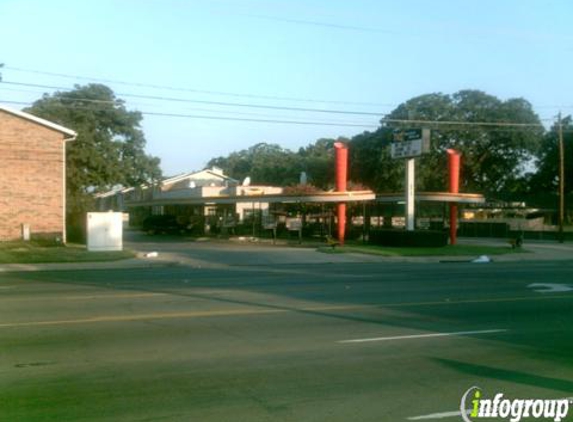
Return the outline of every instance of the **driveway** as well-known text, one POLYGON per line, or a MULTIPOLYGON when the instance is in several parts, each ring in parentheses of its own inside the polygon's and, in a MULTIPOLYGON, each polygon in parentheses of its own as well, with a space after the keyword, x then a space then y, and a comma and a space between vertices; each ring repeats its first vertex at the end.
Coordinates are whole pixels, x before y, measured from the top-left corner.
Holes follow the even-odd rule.
MULTIPOLYGON (((274 245, 268 240, 251 241, 246 238, 242 240, 223 240, 209 239, 199 240, 174 236, 150 236, 137 232, 125 232, 125 243, 127 247, 139 252, 143 255, 152 252, 157 252, 156 261, 165 261, 206 268, 226 266, 264 266, 296 264, 359 263, 392 262, 437 263, 444 261, 467 261, 474 257, 449 257, 445 256, 423 257, 387 257, 355 253, 330 254, 317 251, 315 246, 310 244, 300 246, 295 244, 289 245, 282 244, 274 245)), ((573 259, 573 244, 542 241, 527 241, 523 248, 525 252, 505 255, 497 255, 491 258, 497 262, 569 260, 573 259)), ((459 240, 459 244, 509 247, 507 241, 502 239, 482 239, 464 238, 459 240)))
POLYGON ((171 261, 199 267, 236 266, 264 266, 298 264, 356 263, 365 262, 381 262, 384 258, 372 255, 356 254, 330 254, 318 252, 315 247, 275 245, 266 240, 255 242, 247 240, 197 240, 174 236, 150 236, 135 232, 126 232, 125 239, 125 246, 144 254, 157 251, 157 260, 171 261))

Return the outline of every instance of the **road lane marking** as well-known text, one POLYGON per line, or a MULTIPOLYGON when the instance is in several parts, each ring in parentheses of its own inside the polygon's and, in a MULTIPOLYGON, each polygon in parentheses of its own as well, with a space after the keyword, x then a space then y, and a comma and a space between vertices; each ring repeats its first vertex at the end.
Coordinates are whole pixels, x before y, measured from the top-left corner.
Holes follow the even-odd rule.
MULTIPOLYGON (((421 420, 432 420, 439 419, 456 417, 461 416, 461 411, 457 410, 459 411, 444 412, 425 415, 410 417, 406 418, 409 420, 414 420, 412 421, 421 420)), ((471 413, 471 409, 466 411, 468 415, 471 413)))
POLYGON ((9 323, 1 323, 0 328, 28 327, 62 325, 70 325, 113 322, 129 322, 164 319, 182 319, 227 316, 242 316, 302 312, 314 312, 341 311, 354 309, 358 306, 328 306, 324 306, 297 308, 237 309, 210 311, 195 311, 168 313, 161 313, 130 315, 115 315, 101 316, 69 320, 30 321, 9 323))
POLYGON ((0 298, 0 301, 27 301, 25 302, 34 301, 72 301, 85 300, 108 299, 119 299, 142 298, 148 298, 160 296, 168 296, 171 294, 165 293, 155 293, 146 292, 142 293, 131 293, 109 294, 80 295, 72 296, 54 296, 44 297, 40 296, 36 297, 4 297, 0 298))
POLYGON ((249 309, 249 310, 204 311, 181 312, 175 313, 159 313, 151 314, 129 315, 102 316, 79 319, 71 320, 33 321, 27 322, 21 322, 0 324, 0 328, 29 327, 63 325, 70 325, 111 322, 129 322, 164 319, 180 319, 204 317, 245 315, 278 313, 287 311, 278 309, 256 310, 249 309))
MULTIPOLYGON (((461 416, 462 414, 460 410, 456 410, 458 411, 453 411, 437 413, 425 415, 418 416, 408 417, 407 420, 417 421, 418 420, 431 420, 448 418, 457 417, 461 416)), ((472 410, 468 409, 467 411, 466 409, 466 414, 470 414, 472 410)))
MULTIPOLYGON (((407 420, 417 421, 418 420, 431 420, 449 418, 455 417, 462 416, 462 412, 459 410, 453 411, 442 412, 424 415, 408 417, 407 420)), ((568 400, 571 402, 573 401, 573 397, 566 397, 558 400, 568 400)), ((465 412, 468 416, 472 411, 472 409, 466 409, 465 412)))
POLYGON ((526 287, 534 289, 535 292, 542 293, 549 293, 566 292, 573 291, 573 287, 569 285, 565 284, 551 283, 534 283, 529 285, 526 287))
MULTIPOLYGON (((313 313, 343 311, 358 311, 372 309, 401 308, 431 306, 447 306, 465 304, 497 303, 529 301, 573 299, 572 295, 557 295, 553 296, 533 296, 498 298, 452 300, 447 299, 436 301, 371 304, 341 305, 327 305, 297 308, 277 305, 273 308, 263 308, 268 305, 251 304, 263 309, 216 311, 197 311, 174 313, 165 313, 133 315, 104 316, 71 320, 34 321, 28 322, 17 322, 0 324, 0 328, 23 327, 83 324, 103 322, 118 322, 160 319, 182 319, 200 317, 211 317, 240 315, 244 316, 260 314, 297 313, 313 313)), ((167 291, 160 294, 171 295, 167 291)), ((204 296, 205 301, 211 299, 204 296)), ((6 299, 0 298, 0 303, 6 299)))
POLYGON ((390 341, 400 340, 419 339, 430 338, 459 336, 479 334, 491 334, 496 333, 507 332, 507 329, 490 329, 488 330, 464 331, 457 332, 441 333, 418 334, 414 335, 393 336, 387 337, 367 338, 359 339, 343 340, 337 342, 339 343, 363 343, 367 342, 390 341))

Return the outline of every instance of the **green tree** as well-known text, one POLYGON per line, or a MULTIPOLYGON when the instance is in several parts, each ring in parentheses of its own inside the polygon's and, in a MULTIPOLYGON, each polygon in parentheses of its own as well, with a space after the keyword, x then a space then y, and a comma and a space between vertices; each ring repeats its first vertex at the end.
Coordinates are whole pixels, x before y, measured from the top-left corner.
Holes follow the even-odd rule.
MULTIPOLYGON (((555 123, 545 135, 537 157, 536 164, 537 171, 531 177, 531 182, 530 187, 532 193, 548 193, 557 194, 559 186, 559 130, 558 123, 555 123)), ((564 144, 565 170, 565 194, 573 194, 573 120, 570 115, 562 119, 562 125, 564 144)))
POLYGON ((493 194, 504 192, 514 192, 522 187, 527 167, 532 162, 542 140, 543 130, 538 117, 533 111, 530 103, 523 99, 511 99, 504 101, 480 91, 472 90, 463 90, 452 95, 430 94, 415 97, 400 105, 383 120, 382 127, 373 133, 367 132, 353 138, 351 148, 354 159, 352 165, 355 179, 379 191, 393 190, 402 184, 403 174, 401 170, 402 160, 391 160, 387 148, 382 148, 391 141, 391 131, 396 128, 407 127, 422 127, 420 123, 409 123, 400 121, 435 121, 444 123, 424 124, 432 129, 431 151, 418 159, 417 183, 420 190, 443 190, 447 188, 447 162, 446 149, 453 148, 463 153, 461 191, 493 194), (502 124, 508 122, 532 125, 521 127, 506 127, 502 124), (499 122, 500 126, 480 125, 484 122, 499 122))
POLYGON ((307 175, 308 183, 313 185, 321 189, 328 189, 333 187, 334 183, 334 174, 335 170, 334 159, 334 139, 321 138, 314 143, 299 149, 296 157, 300 165, 307 175))
POLYGON ((377 192, 394 192, 401 189, 404 176, 404 166, 402 160, 393 160, 390 156, 390 150, 389 146, 392 139, 392 130, 387 127, 382 127, 373 132, 367 132, 354 136, 349 145, 349 165, 350 177, 353 181, 358 182, 377 192))
POLYGON ((104 85, 90 84, 85 86, 76 86, 74 90, 67 92, 57 92, 51 95, 46 94, 25 111, 75 130, 78 134, 77 139, 67 144, 67 195, 68 213, 81 214, 88 209, 93 192, 104 191, 118 185, 127 186, 135 186, 142 183, 151 183, 161 177, 160 162, 158 158, 147 155, 144 150, 146 141, 140 125, 142 117, 139 112, 127 110, 123 101, 117 98, 111 89, 104 85))
POLYGON ((275 144, 260 143, 246 149, 232 153, 225 157, 218 157, 209 161, 208 166, 218 166, 234 178, 242 179, 249 175, 253 182, 259 184, 267 184, 283 186, 291 186, 299 184, 301 172, 306 172, 308 183, 321 189, 326 189, 332 187, 334 182, 334 139, 319 139, 314 143, 300 149, 296 152, 283 148, 275 144))
POLYGON ((302 168, 296 157, 295 153, 276 144, 259 143, 247 149, 232 153, 225 157, 218 157, 209 161, 208 166, 216 166, 221 168, 228 174, 235 178, 241 180, 249 176, 254 184, 284 185, 290 185, 298 183, 300 174, 302 168))

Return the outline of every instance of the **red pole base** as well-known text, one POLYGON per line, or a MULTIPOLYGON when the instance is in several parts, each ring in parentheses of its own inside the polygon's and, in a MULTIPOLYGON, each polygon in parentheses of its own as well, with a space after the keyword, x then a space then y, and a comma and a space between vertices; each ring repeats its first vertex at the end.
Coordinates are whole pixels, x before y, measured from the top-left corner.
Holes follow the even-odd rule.
POLYGON ((341 246, 345 245, 344 244, 345 237, 346 215, 346 204, 344 203, 338 203, 337 208, 338 226, 337 228, 338 240, 341 246))
POLYGON ((457 244, 457 223, 458 217, 457 219, 458 209, 457 204, 450 204, 450 244, 453 245, 457 244))

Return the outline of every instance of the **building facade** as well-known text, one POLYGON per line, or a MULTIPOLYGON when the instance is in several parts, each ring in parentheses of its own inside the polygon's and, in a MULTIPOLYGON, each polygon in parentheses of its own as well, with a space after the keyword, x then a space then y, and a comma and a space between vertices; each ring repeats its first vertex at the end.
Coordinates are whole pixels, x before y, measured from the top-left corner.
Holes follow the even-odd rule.
POLYGON ((121 211, 129 213, 130 226, 140 226, 143 220, 150 215, 176 215, 180 220, 196 221, 200 220, 202 225, 212 226, 215 220, 227 221, 231 224, 242 221, 254 212, 268 214, 269 204, 259 199, 252 200, 252 196, 257 196, 282 193, 283 188, 270 186, 247 186, 228 176, 220 168, 215 167, 195 172, 188 173, 166 179, 155 186, 142 186, 134 188, 119 189, 96 195, 97 211, 121 211), (222 205, 221 200, 227 200, 222 205))
POLYGON ((75 139, 76 135, 74 131, 27 113, 0 106, 0 241, 16 240, 25 237, 50 239, 65 242, 65 161, 66 142, 75 139))

